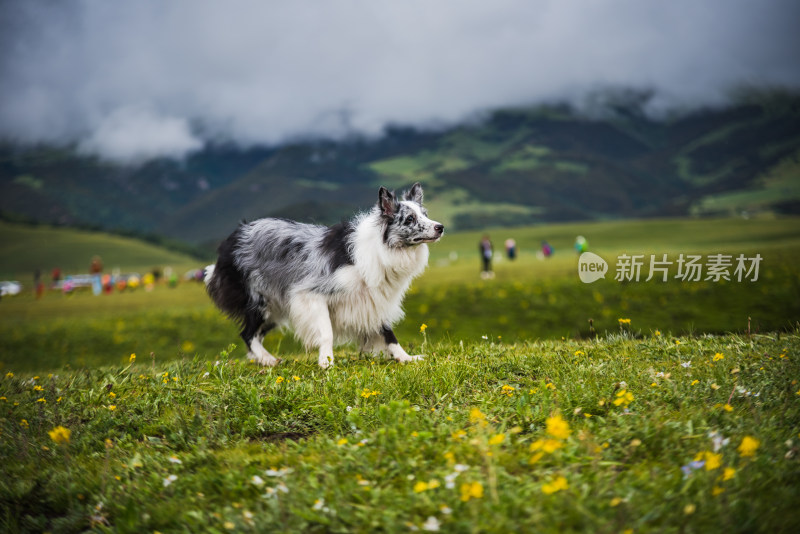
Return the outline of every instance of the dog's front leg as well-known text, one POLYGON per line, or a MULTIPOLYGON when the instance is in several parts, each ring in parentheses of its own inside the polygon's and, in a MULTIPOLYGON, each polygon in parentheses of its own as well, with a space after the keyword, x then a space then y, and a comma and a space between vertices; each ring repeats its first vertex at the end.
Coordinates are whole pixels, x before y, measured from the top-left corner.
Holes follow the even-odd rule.
POLYGON ((325 369, 333 365, 334 361, 333 346, 334 336, 327 303, 324 297, 310 293, 304 293, 296 296, 293 300, 291 314, 295 331, 307 346, 318 347, 319 353, 318 362, 321 368, 325 369))
POLYGON ((424 355, 409 355, 400 345, 394 333, 390 327, 384 325, 381 330, 381 333, 388 355, 399 362, 403 363, 420 360, 424 358, 424 355))

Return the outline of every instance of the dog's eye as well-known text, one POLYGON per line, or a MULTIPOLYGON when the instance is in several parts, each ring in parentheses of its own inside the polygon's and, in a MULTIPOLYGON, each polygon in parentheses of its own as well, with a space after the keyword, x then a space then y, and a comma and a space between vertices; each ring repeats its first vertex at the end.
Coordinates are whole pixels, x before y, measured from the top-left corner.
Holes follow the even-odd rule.
POLYGON ((413 215, 409 215, 404 221, 405 225, 410 225, 414 223, 415 222, 415 218, 413 215))

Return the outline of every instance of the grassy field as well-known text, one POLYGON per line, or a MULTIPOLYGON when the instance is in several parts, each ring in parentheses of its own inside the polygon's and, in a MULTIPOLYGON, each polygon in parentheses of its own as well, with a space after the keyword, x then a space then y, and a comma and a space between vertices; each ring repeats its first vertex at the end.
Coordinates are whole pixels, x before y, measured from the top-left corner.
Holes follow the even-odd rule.
POLYGON ((795 532, 800 526, 796 503, 800 497, 800 305, 800 218, 607 222, 490 231, 499 255, 503 239, 514 236, 522 252, 515 262, 497 260, 494 279, 479 278, 478 233, 449 235, 432 247, 431 265, 406 299, 407 317, 396 330, 409 351, 429 356, 410 366, 369 358, 347 346, 337 351, 337 366, 323 373, 289 336, 271 334, 265 344, 286 361, 272 370, 246 363, 236 327, 213 308, 199 283, 99 296, 49 294, 37 301, 30 290, 0 303, 0 532, 284 531, 339 532, 439 530, 456 532, 515 531, 662 532, 795 532), (621 254, 710 255, 720 253, 763 257, 757 281, 655 281, 615 281, 616 258, 621 254), (581 284, 572 243, 578 233, 587 237, 591 250, 609 262, 607 279, 581 284), (535 256, 543 238, 555 247, 555 256, 543 261, 535 256))
POLYGON ((798 443, 800 438, 800 342, 798 334, 675 338, 661 334, 634 340, 623 327, 622 333, 591 341, 424 343, 427 360, 407 365, 371 360, 348 351, 328 373, 301 359, 266 371, 221 353, 216 361, 186 358, 169 362, 140 355, 129 364, 47 374, 5 373, 0 380, 0 518, 4 532, 155 532, 401 532, 438 529, 449 532, 795 532, 800 528, 798 443))

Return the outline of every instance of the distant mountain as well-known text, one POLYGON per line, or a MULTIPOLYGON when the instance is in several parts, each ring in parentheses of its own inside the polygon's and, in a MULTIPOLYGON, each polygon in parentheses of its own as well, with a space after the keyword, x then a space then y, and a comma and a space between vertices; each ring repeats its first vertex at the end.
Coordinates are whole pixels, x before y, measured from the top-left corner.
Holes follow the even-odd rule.
POLYGON ((133 167, 110 164, 68 148, 0 146, 0 211, 5 219, 21 219, 159 234, 194 243, 215 243, 230 232, 239 220, 275 215, 322 223, 332 223, 374 203, 379 185, 400 188, 421 180, 432 212, 450 228, 465 229, 556 221, 680 215, 708 215, 763 211, 800 214, 800 96, 791 93, 753 93, 735 105, 722 109, 699 110, 656 120, 641 112, 635 100, 607 103, 593 112, 578 112, 566 106, 496 110, 480 121, 434 132, 390 127, 379 140, 309 141, 268 148, 212 145, 183 161, 157 160, 133 167))

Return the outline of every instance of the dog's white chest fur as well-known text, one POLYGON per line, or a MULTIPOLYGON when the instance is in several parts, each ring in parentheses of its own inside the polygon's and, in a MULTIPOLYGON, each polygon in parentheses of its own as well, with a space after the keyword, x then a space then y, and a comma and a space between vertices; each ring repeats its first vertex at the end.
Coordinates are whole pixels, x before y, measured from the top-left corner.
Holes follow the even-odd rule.
POLYGON ((337 342, 341 343, 368 336, 380 330, 382 326, 394 324, 403 317, 402 301, 411 281, 424 270, 428 260, 428 247, 424 244, 412 249, 405 249, 381 258, 384 263, 372 261, 361 262, 357 260, 355 265, 345 267, 338 270, 335 276, 335 284, 341 289, 329 300, 329 308, 332 324, 337 342))

